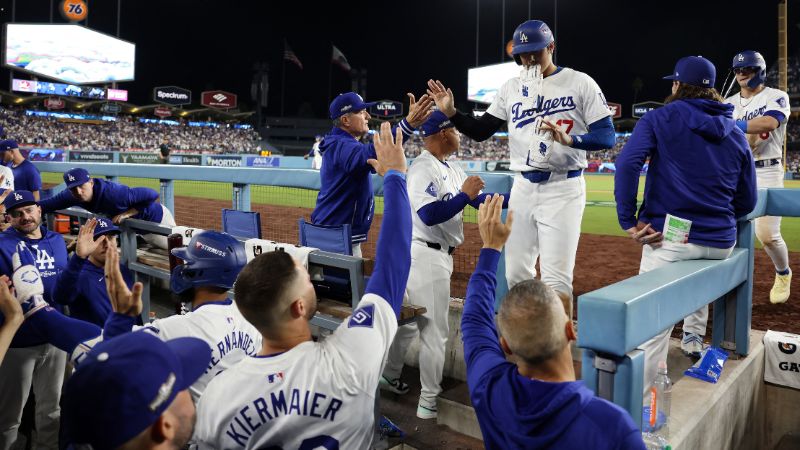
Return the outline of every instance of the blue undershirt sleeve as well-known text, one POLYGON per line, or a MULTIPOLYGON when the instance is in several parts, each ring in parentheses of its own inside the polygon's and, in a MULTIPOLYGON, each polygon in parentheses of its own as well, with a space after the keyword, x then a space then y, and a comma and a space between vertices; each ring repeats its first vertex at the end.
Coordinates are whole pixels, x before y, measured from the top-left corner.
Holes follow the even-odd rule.
POLYGON ((391 170, 384 176, 384 216, 377 244, 374 269, 366 288, 365 293, 371 293, 379 296, 387 300, 398 316, 402 305, 403 298, 409 275, 411 259, 410 253, 412 225, 411 220, 411 210, 404 173, 391 170))
POLYGON ((615 143, 615 136, 613 123, 611 117, 606 117, 588 125, 589 132, 582 135, 572 135, 573 141, 572 148, 590 151, 595 150, 601 150, 613 148, 615 143))
POLYGON ((469 197, 464 192, 460 192, 448 200, 441 200, 426 204, 417 210, 417 214, 425 225, 430 226, 438 225, 445 222, 461 212, 466 205, 470 202, 469 197))

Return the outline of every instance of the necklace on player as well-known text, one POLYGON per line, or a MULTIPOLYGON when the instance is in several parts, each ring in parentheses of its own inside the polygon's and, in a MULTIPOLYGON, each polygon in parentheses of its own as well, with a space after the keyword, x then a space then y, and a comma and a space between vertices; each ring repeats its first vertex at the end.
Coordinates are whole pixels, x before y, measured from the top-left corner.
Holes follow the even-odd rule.
POLYGON ((756 95, 752 95, 748 100, 747 103, 743 103, 742 101, 744 97, 743 97, 741 93, 740 92, 739 100, 740 106, 744 108, 746 108, 753 100, 755 96, 756 95))

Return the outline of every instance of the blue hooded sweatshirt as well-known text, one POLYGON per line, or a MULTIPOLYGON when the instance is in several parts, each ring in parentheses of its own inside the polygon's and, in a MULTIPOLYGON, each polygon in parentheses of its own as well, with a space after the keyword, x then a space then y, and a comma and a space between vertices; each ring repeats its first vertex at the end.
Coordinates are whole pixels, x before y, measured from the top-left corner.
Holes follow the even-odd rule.
POLYGON ((565 382, 548 382, 527 378, 520 374, 516 365, 507 361, 504 353, 499 344, 497 331, 495 327, 494 300, 497 267, 501 253, 492 249, 483 249, 469 283, 462 318, 462 333, 467 371, 467 379, 470 395, 487 449, 628 449, 645 450, 641 434, 626 411, 614 404, 595 396, 581 381, 565 382))
POLYGON ((144 187, 132 187, 98 178, 94 178, 92 201, 88 202, 82 202, 74 197, 68 189, 61 191, 53 197, 39 201, 43 213, 48 213, 73 206, 79 206, 91 212, 105 215, 111 218, 128 210, 135 207, 139 212, 132 218, 160 223, 163 217, 163 210, 160 204, 156 202, 159 196, 158 192, 150 188, 144 187))
POLYGON ((337 226, 344 224, 351 224, 352 239, 354 243, 365 241, 374 216, 374 200, 370 173, 372 169, 366 160, 377 158, 373 143, 362 143, 345 131, 335 127, 324 138, 319 146, 323 161, 322 168, 320 172, 321 186, 318 196, 316 206, 310 218, 313 224, 337 226))
POLYGON ((736 239, 736 218, 750 213, 756 205, 756 181, 753 157, 745 137, 732 118, 733 106, 715 101, 699 99, 673 101, 661 108, 648 112, 637 124, 632 135, 616 160, 615 195, 619 223, 624 230, 637 225, 636 200, 640 171, 646 159, 651 158, 645 183, 644 198, 638 212, 638 221, 651 224, 656 231, 663 231, 665 216, 669 214, 692 221, 688 242, 699 245, 718 248, 732 248, 736 239))

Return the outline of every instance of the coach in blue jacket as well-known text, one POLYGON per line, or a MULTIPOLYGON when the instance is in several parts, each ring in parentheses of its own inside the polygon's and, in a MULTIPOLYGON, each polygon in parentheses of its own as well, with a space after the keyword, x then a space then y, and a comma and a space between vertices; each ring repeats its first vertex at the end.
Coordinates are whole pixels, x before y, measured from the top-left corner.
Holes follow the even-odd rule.
MULTIPOLYGON (((667 98, 665 106, 647 113, 637 124, 632 135, 616 160, 615 194, 619 224, 629 235, 643 245, 640 274, 679 260, 702 259, 724 259, 730 256, 736 240, 736 218, 752 212, 756 202, 756 184, 753 158, 745 137, 732 118, 733 106, 726 104, 714 88, 716 70, 711 62, 699 56, 690 56, 678 60, 673 74, 664 78, 673 81, 672 94, 667 98), (691 221, 687 242, 666 242, 662 236, 666 214, 691 221), (645 184, 644 199, 636 216, 636 200, 640 170, 647 157, 650 162, 645 184)), ((684 319, 682 348, 685 353, 698 357, 703 348, 702 338, 705 333, 708 310, 707 306, 684 319)), ((640 347, 645 351, 645 388, 654 378, 658 361, 666 360, 671 327, 640 347)))
MULTIPOLYGON (((159 196, 158 192, 150 188, 144 187, 132 187, 98 178, 91 178, 86 170, 82 168, 73 168, 65 173, 63 177, 66 184, 67 189, 50 198, 39 202, 43 213, 49 213, 74 206, 79 206, 91 212, 105 215, 112 219, 114 224, 118 224, 128 218, 140 219, 157 223, 169 227, 174 227, 176 223, 170 211, 157 201, 159 196)), ((146 241, 161 248, 167 249, 166 236, 149 234, 143 236, 146 241)))
MULTIPOLYGON (((365 103, 361 96, 353 92, 338 95, 329 106, 330 117, 333 121, 333 128, 323 139, 319 146, 322 154, 321 186, 316 205, 311 217, 312 224, 335 226, 346 224, 351 225, 354 256, 361 256, 360 242, 365 241, 374 215, 374 200, 370 174, 372 170, 367 160, 377 158, 373 143, 362 143, 358 141, 369 132, 368 123, 371 117, 367 109, 376 102, 365 103)), ((427 95, 423 95, 417 103, 413 95, 409 93, 410 104, 408 116, 398 124, 405 138, 410 137, 414 129, 426 121, 430 114, 433 102, 427 95)), ((391 131, 395 134, 396 128, 391 131)))

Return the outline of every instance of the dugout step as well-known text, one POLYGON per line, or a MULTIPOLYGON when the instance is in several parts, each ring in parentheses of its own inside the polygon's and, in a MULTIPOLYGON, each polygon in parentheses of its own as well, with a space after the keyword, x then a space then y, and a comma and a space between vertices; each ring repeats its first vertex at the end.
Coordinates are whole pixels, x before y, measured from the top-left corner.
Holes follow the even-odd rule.
MULTIPOLYGON (((404 395, 400 395, 385 391, 380 391, 380 412, 405 432, 405 437, 401 439, 403 446, 397 446, 398 449, 454 449, 475 450, 484 448, 481 438, 477 439, 446 426, 434 419, 428 420, 423 420, 416 417, 416 412, 420 390, 419 373, 418 369, 407 365, 403 370, 402 379, 411 386, 409 392, 404 395)), ((441 384, 445 392, 462 385, 467 386, 462 382, 446 377, 441 384)), ((442 414, 442 404, 440 399, 439 406, 439 413, 440 419, 442 414)))

